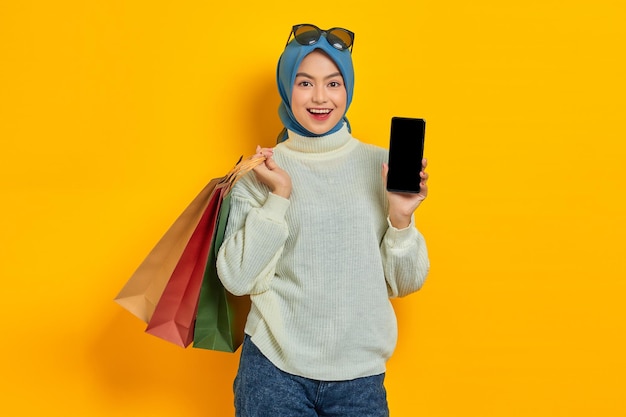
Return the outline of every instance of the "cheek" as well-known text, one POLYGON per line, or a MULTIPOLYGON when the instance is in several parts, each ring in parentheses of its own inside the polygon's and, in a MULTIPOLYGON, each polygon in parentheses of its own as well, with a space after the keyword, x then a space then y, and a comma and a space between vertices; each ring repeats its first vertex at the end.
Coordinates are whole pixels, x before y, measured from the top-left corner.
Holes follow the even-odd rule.
POLYGON ((292 107, 302 106, 304 102, 305 104, 307 99, 306 97, 306 93, 305 95, 304 92, 298 90, 294 90, 291 100, 292 107))
POLYGON ((339 91, 335 94, 334 99, 336 105, 340 107, 345 107, 347 102, 347 94, 344 89, 344 91, 339 91))

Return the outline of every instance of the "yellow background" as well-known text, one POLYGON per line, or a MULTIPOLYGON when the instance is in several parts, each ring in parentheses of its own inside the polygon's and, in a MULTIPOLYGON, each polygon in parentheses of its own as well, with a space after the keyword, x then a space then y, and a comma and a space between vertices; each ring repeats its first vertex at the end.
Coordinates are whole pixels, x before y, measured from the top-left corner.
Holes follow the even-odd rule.
POLYGON ((241 2, 190 1, 4 1, 0 2, 0 208, 1 344, 0 414, 8 416, 232 416, 231 386, 239 355, 180 348, 144 333, 142 323, 111 300, 166 229, 209 179, 223 174, 241 154, 250 154, 256 144, 271 146, 280 127, 276 112, 275 65, 292 24, 308 22, 324 27, 343 26, 357 32, 353 55, 356 69, 355 101, 348 114, 357 138, 386 147, 392 115, 426 117, 431 180, 429 200, 419 209, 417 222, 428 241, 433 269, 421 293, 394 302, 400 321, 400 342, 388 368, 387 385, 392 416, 500 416, 626 416, 626 270, 624 262, 626 166, 624 47, 626 35, 622 0, 441 1, 241 2))

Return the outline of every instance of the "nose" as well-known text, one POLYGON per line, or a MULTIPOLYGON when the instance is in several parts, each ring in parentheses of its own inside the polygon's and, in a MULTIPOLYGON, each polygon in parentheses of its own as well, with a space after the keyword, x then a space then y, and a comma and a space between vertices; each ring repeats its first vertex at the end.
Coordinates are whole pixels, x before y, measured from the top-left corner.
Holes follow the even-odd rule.
POLYGON ((314 88, 313 92, 312 101, 319 104, 327 102, 327 95, 324 86, 319 86, 319 85, 314 88))

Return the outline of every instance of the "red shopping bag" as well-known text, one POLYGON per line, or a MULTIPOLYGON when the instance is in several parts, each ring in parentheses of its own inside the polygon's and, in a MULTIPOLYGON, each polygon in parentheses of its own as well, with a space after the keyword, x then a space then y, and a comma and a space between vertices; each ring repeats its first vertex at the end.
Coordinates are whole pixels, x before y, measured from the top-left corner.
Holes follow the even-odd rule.
POLYGON ((222 199, 222 193, 225 183, 220 183, 214 190, 210 198, 208 205, 190 239, 165 288, 145 332, 186 348, 193 340, 195 318, 202 281, 217 217, 222 199))

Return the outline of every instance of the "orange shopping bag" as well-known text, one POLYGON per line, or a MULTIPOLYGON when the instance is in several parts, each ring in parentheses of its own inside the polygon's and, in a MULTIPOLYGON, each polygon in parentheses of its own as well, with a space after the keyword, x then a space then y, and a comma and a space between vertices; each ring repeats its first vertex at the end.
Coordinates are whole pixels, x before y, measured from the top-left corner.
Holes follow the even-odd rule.
POLYGON ((115 298, 115 302, 148 324, 156 306, 190 238, 209 202, 209 198, 215 188, 225 177, 211 180, 180 215, 139 266, 115 298))

